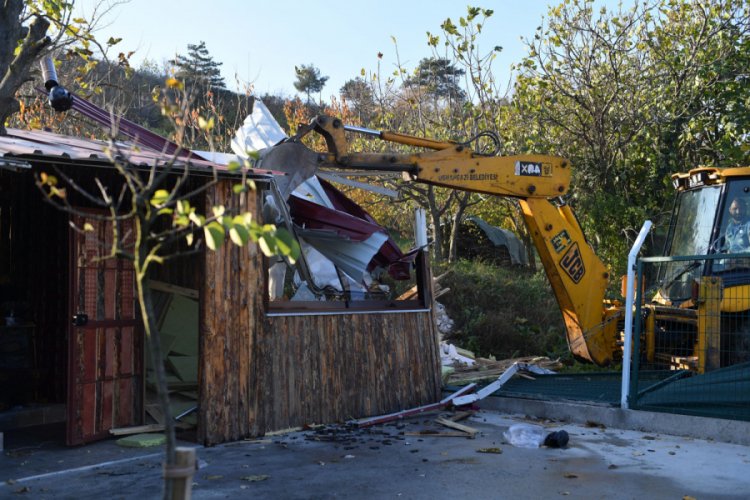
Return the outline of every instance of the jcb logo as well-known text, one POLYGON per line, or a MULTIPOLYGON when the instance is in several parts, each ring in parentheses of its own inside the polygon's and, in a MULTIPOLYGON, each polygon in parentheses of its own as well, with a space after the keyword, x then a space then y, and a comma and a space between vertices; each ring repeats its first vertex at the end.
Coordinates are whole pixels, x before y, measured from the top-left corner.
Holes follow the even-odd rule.
POLYGON ((577 243, 574 243, 562 258, 560 262, 561 267, 568 275, 574 283, 579 283, 585 273, 585 270, 581 254, 577 243))

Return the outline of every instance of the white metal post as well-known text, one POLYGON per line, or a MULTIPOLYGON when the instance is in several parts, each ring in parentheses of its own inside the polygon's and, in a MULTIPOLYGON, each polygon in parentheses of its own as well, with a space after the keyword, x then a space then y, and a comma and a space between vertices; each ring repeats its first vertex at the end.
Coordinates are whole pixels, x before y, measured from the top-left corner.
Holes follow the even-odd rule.
POLYGON ((415 239, 416 247, 426 249, 425 247, 428 243, 428 239, 426 221, 426 214, 425 210, 421 208, 417 208, 415 211, 415 239))
POLYGON ((628 256, 627 267, 626 297, 625 312, 624 337, 624 345, 622 375, 621 388, 621 406, 624 410, 628 408, 628 402, 627 398, 630 390, 630 379, 632 346, 633 312, 635 283, 635 263, 638 254, 652 225, 652 221, 646 220, 643 225, 633 246, 632 247, 628 256))

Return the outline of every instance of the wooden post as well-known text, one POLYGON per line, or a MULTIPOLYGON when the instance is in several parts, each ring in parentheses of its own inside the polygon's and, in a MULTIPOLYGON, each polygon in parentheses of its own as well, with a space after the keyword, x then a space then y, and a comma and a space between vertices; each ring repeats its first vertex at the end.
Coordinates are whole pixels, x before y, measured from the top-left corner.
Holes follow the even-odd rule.
POLYGON ((191 500, 192 479, 195 471, 196 463, 196 452, 195 448, 187 447, 177 447, 175 450, 175 465, 171 467, 164 466, 164 476, 167 481, 171 483, 171 500, 191 500))

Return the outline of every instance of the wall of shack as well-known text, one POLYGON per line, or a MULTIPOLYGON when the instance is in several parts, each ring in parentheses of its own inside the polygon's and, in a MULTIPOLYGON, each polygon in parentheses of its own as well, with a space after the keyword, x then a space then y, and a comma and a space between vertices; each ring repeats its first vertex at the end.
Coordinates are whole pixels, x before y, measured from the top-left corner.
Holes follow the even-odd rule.
MULTIPOLYGON (((311 423, 337 422, 396 411, 438 401, 441 387, 438 345, 431 312, 378 313, 266 317, 264 306, 266 288, 264 259, 255 244, 240 248, 226 244, 219 252, 207 251, 205 257, 205 281, 202 292, 200 345, 202 361, 199 370, 200 398, 199 441, 210 445, 311 423)), ((208 198, 210 203, 239 204, 238 198, 231 194, 231 183, 225 182, 216 187, 208 198)), ((259 213, 258 196, 253 192, 246 194, 245 203, 259 213)))

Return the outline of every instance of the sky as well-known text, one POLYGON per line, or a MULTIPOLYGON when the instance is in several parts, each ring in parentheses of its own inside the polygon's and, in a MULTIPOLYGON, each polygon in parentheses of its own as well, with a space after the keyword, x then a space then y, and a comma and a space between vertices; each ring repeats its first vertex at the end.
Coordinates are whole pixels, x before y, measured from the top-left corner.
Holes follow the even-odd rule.
MULTIPOLYGON (((466 2, 445 0, 386 0, 372 1, 350 0, 301 1, 285 0, 244 1, 234 0, 132 0, 112 6, 97 34, 98 40, 107 40, 110 36, 122 38, 116 52, 135 51, 130 63, 137 68, 146 59, 160 65, 178 53, 187 54, 187 45, 205 41, 210 54, 222 64, 222 72, 228 87, 237 90, 252 84, 255 95, 272 94, 291 97, 299 93, 294 89, 295 65, 312 64, 329 78, 321 96, 326 102, 348 80, 359 76, 363 68, 368 73, 378 70, 378 53, 384 54, 380 61, 381 75, 393 73, 399 59, 406 68, 413 69, 422 58, 433 56, 425 33, 441 34, 440 25, 449 16, 457 25, 459 17, 466 15, 466 2)), ((520 37, 531 37, 554 0, 486 0, 471 5, 494 10, 494 14, 485 25, 479 43, 482 54, 498 44, 504 48, 493 65, 497 81, 504 83, 511 77, 511 66, 527 53, 520 37)), ((93 5, 108 5, 107 0, 78 0, 75 5, 84 13, 90 13, 93 5)))

